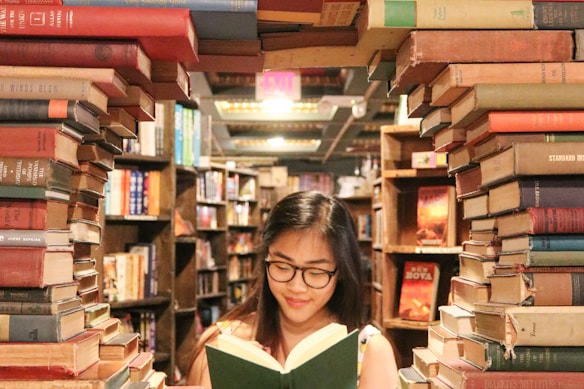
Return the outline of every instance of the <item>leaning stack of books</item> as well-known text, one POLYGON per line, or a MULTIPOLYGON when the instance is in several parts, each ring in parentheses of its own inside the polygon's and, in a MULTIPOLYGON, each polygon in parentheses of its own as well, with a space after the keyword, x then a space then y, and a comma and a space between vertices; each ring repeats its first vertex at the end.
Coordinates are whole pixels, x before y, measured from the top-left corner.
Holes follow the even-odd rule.
MULTIPOLYGON (((401 388, 420 387, 437 388, 523 386, 528 387, 561 384, 582 386, 584 371, 577 363, 584 348, 584 338, 578 336, 578 328, 584 323, 584 293, 579 286, 584 272, 584 248, 580 242, 584 236, 584 202, 579 194, 584 187, 584 113, 583 94, 584 66, 579 61, 582 45, 580 24, 558 18, 560 8, 573 16, 584 10, 584 3, 540 2, 506 2, 511 7, 525 6, 526 13, 508 13, 528 16, 528 25, 505 27, 493 25, 470 31, 441 29, 413 31, 397 51, 396 74, 390 85, 389 94, 407 93, 425 95, 426 110, 413 113, 424 120, 438 110, 442 119, 420 130, 423 136, 432 136, 436 152, 448 152, 448 171, 455 179, 458 199, 463 203, 463 218, 470 222, 469 236, 459 257, 460 272, 451 281, 451 305, 439 307, 441 325, 429 327, 428 346, 414 349, 413 365, 399 370, 401 388)), ((485 20, 490 19, 480 9, 482 1, 465 4, 485 20)), ((452 23, 456 17, 453 12, 436 23, 452 23)), ((414 12, 418 17, 423 7, 414 12)))
POLYGON ((23 4, 0 5, 1 25, 16 26, 13 15, 21 14, 20 28, 1 28, 0 59, 0 205, 3 216, 0 231, 0 310, 3 325, 0 337, 0 386, 7 388, 32 387, 95 387, 120 388, 130 383, 130 362, 137 354, 137 333, 122 343, 119 319, 111 317, 109 303, 100 303, 95 254, 101 243, 100 209, 109 172, 113 167, 113 156, 121 153, 123 138, 137 138, 137 119, 154 120, 154 98, 186 99, 190 93, 187 65, 197 62, 197 39, 189 11, 185 9, 160 9, 76 8, 60 5, 28 5, 23 4), (31 22, 38 17, 69 22, 38 25, 31 22))

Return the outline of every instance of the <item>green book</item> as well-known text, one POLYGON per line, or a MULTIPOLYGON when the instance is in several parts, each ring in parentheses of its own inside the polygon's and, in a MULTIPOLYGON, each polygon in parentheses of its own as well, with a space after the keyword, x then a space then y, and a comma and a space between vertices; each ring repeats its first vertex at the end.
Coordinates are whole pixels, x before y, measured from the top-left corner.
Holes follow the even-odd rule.
POLYGON ((489 340, 476 335, 462 335, 464 353, 463 360, 483 370, 492 371, 543 371, 566 372, 584 372, 584 365, 582 361, 584 357, 584 347, 580 346, 514 346, 512 352, 498 342, 489 340))
POLYGON ((308 388, 331 389, 357 389, 357 381, 358 330, 356 330, 347 335, 346 326, 332 323, 304 339, 291 351, 283 368, 270 354, 253 344, 231 335, 220 334, 218 347, 206 345, 211 381, 214 389, 265 388, 282 388, 295 389, 308 388))

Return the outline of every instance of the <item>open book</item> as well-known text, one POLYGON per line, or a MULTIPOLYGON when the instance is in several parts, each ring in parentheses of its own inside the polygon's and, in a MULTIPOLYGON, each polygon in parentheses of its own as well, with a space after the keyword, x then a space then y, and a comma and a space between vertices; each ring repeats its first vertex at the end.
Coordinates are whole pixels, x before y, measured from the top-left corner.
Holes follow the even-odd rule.
POLYGON ((267 388, 282 388, 297 389, 304 388, 335 389, 357 389, 357 381, 358 330, 347 334, 347 326, 332 323, 315 332, 301 341, 289 354, 284 367, 274 358, 256 345, 232 335, 220 334, 217 347, 206 345, 211 381, 214 389, 267 388))

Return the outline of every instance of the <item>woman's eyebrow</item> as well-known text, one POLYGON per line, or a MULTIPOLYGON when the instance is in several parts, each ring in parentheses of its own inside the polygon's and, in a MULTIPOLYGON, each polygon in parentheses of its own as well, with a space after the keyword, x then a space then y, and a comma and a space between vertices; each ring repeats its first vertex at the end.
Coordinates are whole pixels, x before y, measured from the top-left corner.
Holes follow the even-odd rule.
MULTIPOLYGON (((272 256, 287 260, 288 261, 293 262, 297 262, 296 260, 281 252, 277 251, 273 252, 269 252, 269 256, 272 256)), ((333 261, 329 259, 325 258, 320 258, 318 259, 314 259, 306 261, 307 264, 317 264, 332 263, 333 261)))

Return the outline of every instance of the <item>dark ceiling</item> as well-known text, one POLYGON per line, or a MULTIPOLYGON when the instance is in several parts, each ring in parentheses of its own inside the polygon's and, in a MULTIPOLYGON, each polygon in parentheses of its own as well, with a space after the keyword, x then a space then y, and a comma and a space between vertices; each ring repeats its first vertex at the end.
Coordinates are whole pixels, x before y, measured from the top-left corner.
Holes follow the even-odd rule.
POLYGON ((255 73, 191 73, 193 99, 198 102, 201 112, 206 115, 211 115, 213 138, 213 157, 217 160, 251 160, 256 159, 261 163, 277 163, 292 160, 302 160, 325 163, 350 156, 375 155, 379 153, 380 145, 379 126, 393 123, 393 115, 397 105, 397 99, 387 97, 387 82, 369 81, 366 67, 351 68, 301 69, 301 100, 308 102, 317 102, 324 96, 358 96, 367 102, 367 108, 363 117, 357 118, 353 116, 351 107, 339 107, 330 120, 297 120, 278 117, 274 120, 266 120, 259 115, 251 118, 234 120, 223 117, 217 108, 216 101, 251 102, 255 100, 255 73), (315 151, 283 151, 271 146, 262 145, 246 147, 241 146, 242 142, 270 138, 276 136, 280 136, 290 139, 320 139, 320 144, 315 151))

